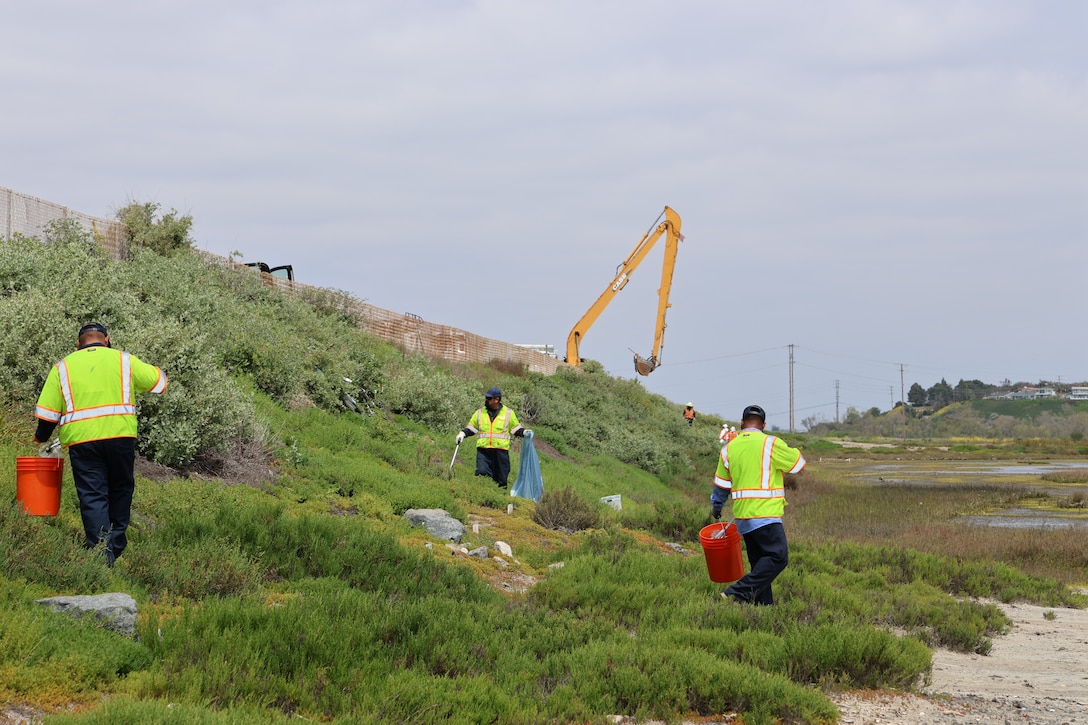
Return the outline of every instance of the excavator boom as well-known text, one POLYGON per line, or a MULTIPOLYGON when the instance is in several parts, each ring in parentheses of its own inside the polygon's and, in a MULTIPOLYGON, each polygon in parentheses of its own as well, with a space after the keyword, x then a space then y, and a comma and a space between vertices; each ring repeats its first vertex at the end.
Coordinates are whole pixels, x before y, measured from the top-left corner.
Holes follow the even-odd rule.
POLYGON ((666 312, 670 305, 668 301, 671 288, 676 256, 679 244, 684 238, 680 232, 681 222, 679 215, 667 205, 663 211, 664 221, 645 233, 630 255, 617 268, 617 272, 612 282, 603 292, 572 329, 567 339, 566 360, 571 365, 580 365, 582 361, 579 351, 581 341, 585 334, 618 292, 629 282, 632 274, 660 238, 666 236, 665 256, 662 269, 661 285, 658 291, 658 305, 653 346, 650 358, 643 358, 636 354, 634 358, 636 371, 642 375, 647 375, 658 367, 660 350, 662 346, 666 312))

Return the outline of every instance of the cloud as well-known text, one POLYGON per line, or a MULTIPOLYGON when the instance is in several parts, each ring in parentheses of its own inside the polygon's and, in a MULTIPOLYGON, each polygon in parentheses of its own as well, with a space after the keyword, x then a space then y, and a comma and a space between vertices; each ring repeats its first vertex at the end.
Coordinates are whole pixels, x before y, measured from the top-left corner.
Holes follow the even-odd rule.
MULTIPOLYGON (((293 263, 301 280, 351 291, 375 304, 504 339, 563 345, 566 335, 666 204, 680 212, 688 240, 680 247, 663 366, 644 382, 649 388, 717 412, 783 394, 787 345, 796 343, 806 379, 795 382, 810 406, 824 404, 835 380, 856 407, 887 406, 888 386, 899 389, 899 367, 862 360, 893 360, 924 370, 1007 370, 1029 380, 1039 358, 1008 343, 1011 330, 1031 330, 1061 356, 1045 362, 1068 379, 1088 376, 1081 350, 1065 341, 1087 299, 1077 276, 1084 269, 1088 167, 1088 54, 1080 36, 1088 23, 1088 5, 1073 2, 833 0, 628 2, 514 1, 139 3, 125 0, 98 6, 52 0, 9 8, 10 37, 0 53, 10 113, 0 148, 6 173, 0 184, 101 215, 133 198, 190 213, 201 247, 273 263, 293 263), (485 288, 505 301, 494 314, 480 314, 478 297, 485 288), (841 358, 814 363, 806 350, 833 350, 841 358), (1028 297, 1043 294, 1045 314, 1028 297)), ((648 355, 660 272, 660 251, 651 255, 587 336, 584 350, 618 374, 630 375, 631 348, 648 355)))

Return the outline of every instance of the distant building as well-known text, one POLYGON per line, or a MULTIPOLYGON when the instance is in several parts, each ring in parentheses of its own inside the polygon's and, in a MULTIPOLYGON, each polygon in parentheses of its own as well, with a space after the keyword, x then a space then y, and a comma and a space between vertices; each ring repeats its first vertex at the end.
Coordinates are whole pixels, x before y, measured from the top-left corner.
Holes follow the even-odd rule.
MULTIPOLYGON (((1057 397, 1056 391, 1052 388, 1046 387, 1037 388, 1028 386, 1016 391, 1010 392, 1003 397, 1009 400, 1033 400, 1053 398, 1057 397)), ((1088 390, 1088 388, 1084 388, 1081 390, 1088 390)))
POLYGON ((548 344, 517 344, 515 346, 534 350, 554 358, 556 355, 554 345, 548 344))
POLYGON ((1070 400, 1088 400, 1088 387, 1084 387, 1072 386, 1069 395, 1066 397, 1070 400))

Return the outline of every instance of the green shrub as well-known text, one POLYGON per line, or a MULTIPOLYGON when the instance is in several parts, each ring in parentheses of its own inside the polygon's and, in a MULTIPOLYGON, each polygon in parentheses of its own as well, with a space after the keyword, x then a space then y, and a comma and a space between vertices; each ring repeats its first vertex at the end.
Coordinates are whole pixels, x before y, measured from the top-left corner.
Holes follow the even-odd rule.
POLYGON ((298 723, 299 717, 248 705, 233 705, 214 710, 200 704, 163 700, 135 700, 126 695, 114 695, 92 709, 74 713, 62 713, 50 715, 49 722, 54 725, 115 725, 119 723, 155 723, 159 725, 269 725, 298 723))
POLYGON ((149 261, 138 252, 131 264, 113 263, 77 242, 59 240, 46 246, 33 240, 16 239, 0 242, 0 263, 19 256, 40 262, 29 267, 22 263, 0 271, 0 285, 12 291, 0 297, 0 322, 12 333, 0 341, 0 386, 10 398, 29 407, 37 397, 50 367, 75 348, 76 331, 83 322, 96 319, 109 327, 112 343, 163 369, 170 384, 162 396, 143 396, 138 400, 139 452, 168 466, 186 466, 200 451, 217 449, 225 440, 250 435, 257 427, 253 411, 240 390, 216 362, 214 347, 216 331, 166 314, 158 307, 160 296, 170 298, 167 288, 194 282, 196 259, 190 259, 168 268, 149 261), (53 276, 53 270, 95 267, 101 268, 93 274, 53 276))
POLYGON ((4 556, 0 558, 0 575, 14 579, 26 579, 58 591, 102 591, 107 589, 109 578, 102 554, 83 549, 83 531, 67 531, 52 518, 27 516, 16 501, 0 506, 0 539, 5 549, 4 556))
POLYGON ((240 550, 238 544, 222 536, 212 535, 199 538, 182 545, 154 537, 142 540, 125 552, 123 564, 128 575, 154 594, 197 600, 208 598, 250 594, 256 590, 263 580, 264 571, 257 558, 240 550))
POLYGON ((677 542, 689 542, 698 540, 700 530, 711 522, 708 518, 710 510, 709 503, 700 507, 687 502, 660 502, 635 514, 624 508, 622 519, 624 527, 648 531, 668 541, 677 542))
POLYGON ((421 358, 406 358, 395 375, 388 376, 378 401, 391 411, 438 430, 451 430, 463 426, 475 409, 483 402, 462 383, 451 378, 448 373, 429 365, 421 358))
POLYGON ((595 527, 599 523, 601 514, 599 506, 588 503, 569 486, 559 491, 545 492, 531 514, 533 521, 547 529, 573 532, 595 527))
POLYGON ((160 205, 156 203, 138 203, 132 202, 117 212, 117 218, 127 226, 131 249, 141 248, 150 250, 161 256, 171 256, 179 251, 191 249, 192 243, 189 234, 192 224, 192 216, 179 216, 177 211, 173 210, 159 216, 160 205))

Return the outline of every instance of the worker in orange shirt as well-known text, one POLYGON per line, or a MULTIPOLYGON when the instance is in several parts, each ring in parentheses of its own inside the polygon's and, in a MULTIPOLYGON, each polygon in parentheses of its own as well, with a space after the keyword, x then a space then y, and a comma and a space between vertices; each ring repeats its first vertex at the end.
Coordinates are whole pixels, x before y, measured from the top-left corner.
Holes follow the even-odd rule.
POLYGON ((693 406, 693 403, 689 402, 685 407, 683 414, 689 425, 689 426, 693 425, 694 421, 696 417, 696 412, 693 406))

